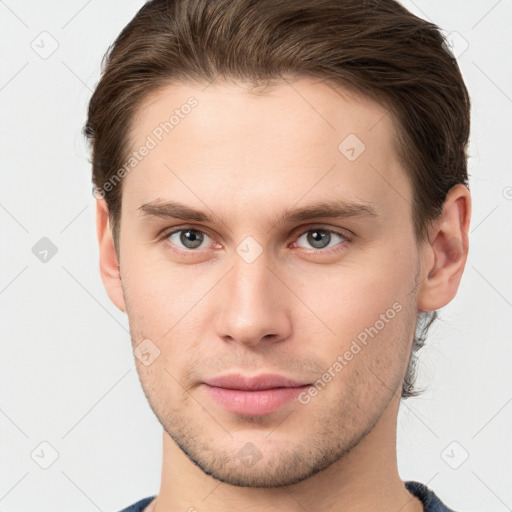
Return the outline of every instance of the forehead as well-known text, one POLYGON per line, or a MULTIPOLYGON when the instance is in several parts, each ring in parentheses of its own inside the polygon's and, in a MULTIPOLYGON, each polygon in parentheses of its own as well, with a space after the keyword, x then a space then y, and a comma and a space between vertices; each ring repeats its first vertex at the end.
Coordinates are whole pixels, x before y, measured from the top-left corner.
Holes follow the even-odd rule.
POLYGON ((138 109, 131 126, 130 152, 139 152, 144 146, 149 147, 126 176, 123 188, 134 204, 183 193, 198 207, 198 198, 221 197, 240 207, 265 204, 272 206, 273 200, 287 208, 302 196, 358 198, 381 208, 389 207, 398 200, 408 202, 411 192, 408 180, 398 161, 394 147, 394 125, 386 107, 356 92, 309 78, 279 81, 263 91, 254 92, 249 84, 221 82, 210 84, 179 83, 163 87, 148 96, 138 109))

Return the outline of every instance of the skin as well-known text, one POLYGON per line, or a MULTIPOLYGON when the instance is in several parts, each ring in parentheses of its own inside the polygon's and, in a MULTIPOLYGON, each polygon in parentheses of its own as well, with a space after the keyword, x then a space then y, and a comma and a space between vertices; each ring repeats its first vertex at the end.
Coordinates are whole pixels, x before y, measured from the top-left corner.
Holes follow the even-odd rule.
POLYGON ((455 297, 467 258, 471 203, 468 189, 460 184, 450 190, 441 215, 431 226, 428 241, 418 245, 413 232, 410 182, 394 151, 394 126, 385 108, 372 100, 319 80, 301 78, 280 82, 263 94, 250 93, 247 83, 171 84, 149 96, 132 124, 132 149, 140 147, 155 128, 192 95, 199 104, 124 178, 119 253, 115 251, 105 200, 97 200, 97 222, 102 280, 113 303, 128 314, 133 347, 149 338, 161 352, 148 367, 136 359, 138 375, 149 402, 163 428, 163 460, 160 493, 148 509, 164 511, 291 511, 318 510, 418 512, 423 509, 421 502, 406 490, 397 470, 396 430, 401 388, 408 364, 418 312, 440 309, 455 297), (402 308, 306 405, 294 399, 276 412, 262 416, 246 416, 227 411, 208 396, 200 382, 208 378, 237 371, 246 375, 275 373, 313 384, 350 346, 360 332, 372 325, 396 303, 402 308), (288 209, 336 199, 370 204, 378 217, 318 218, 276 224, 276 216, 288 209), (192 208, 218 215, 223 221, 201 222, 142 215, 140 206, 156 200, 180 202, 192 208), (337 148, 348 134, 355 134, 367 147, 355 161, 349 161, 337 148), (184 245, 180 235, 163 236, 173 228, 196 229, 206 233, 199 249, 184 245), (249 235, 261 246, 262 254, 248 264, 235 249, 249 235), (313 228, 346 232, 347 239, 325 231, 327 249, 312 244, 313 228), (257 463, 245 465, 237 454, 246 446, 259 453, 257 463))

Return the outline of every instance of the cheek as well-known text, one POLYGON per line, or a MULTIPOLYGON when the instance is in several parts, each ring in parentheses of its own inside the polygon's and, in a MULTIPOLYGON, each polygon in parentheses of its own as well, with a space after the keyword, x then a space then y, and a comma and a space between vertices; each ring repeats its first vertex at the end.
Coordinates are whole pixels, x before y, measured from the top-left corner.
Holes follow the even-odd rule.
MULTIPOLYGON (((152 366, 159 371, 164 381, 171 378, 164 370, 175 374, 185 365, 190 354, 197 354, 202 347, 198 347, 199 340, 206 339, 202 334, 205 323, 200 321, 204 314, 205 295, 214 284, 214 275, 195 272, 193 265, 178 268, 167 261, 145 259, 132 254, 123 261, 125 273, 123 277, 123 286, 132 340, 134 348, 145 339, 151 340, 157 347, 159 355, 152 366)), ((147 373, 147 378, 151 379, 151 374, 147 373)))
MULTIPOLYGON (((297 294, 313 313, 329 327, 334 337, 343 340, 356 337, 362 331, 375 325, 381 330, 384 325, 396 324, 396 317, 400 316, 411 301, 410 293, 414 283, 414 271, 410 261, 399 261, 392 252, 388 255, 382 253, 374 260, 355 265, 340 265, 328 270, 320 269, 314 273, 303 273, 300 280, 300 287, 297 294)), ((300 317, 295 319, 300 323, 300 317)))
MULTIPOLYGON (((159 250, 132 250, 123 261, 123 285, 127 301, 133 314, 139 317, 143 315, 146 321, 152 321, 151 325, 155 327, 165 325, 169 328, 190 309, 193 303, 199 301, 204 292, 207 283, 202 283, 198 273, 194 272, 193 265, 185 265, 181 267, 166 260, 163 255, 154 255, 159 250)), ((155 328, 155 334, 163 335, 166 331, 160 332, 155 328)))
MULTIPOLYGON (((318 272, 314 275, 303 273, 300 290, 301 298, 322 322, 329 327, 331 333, 314 318, 312 320, 323 328, 322 342, 313 348, 329 368, 337 361, 339 374, 343 373, 350 382, 358 382, 371 393, 371 389, 381 388, 384 394, 399 382, 409 357, 415 323, 416 307, 411 292, 414 285, 415 267, 415 254, 412 247, 403 246, 400 252, 390 245, 369 251, 366 257, 337 265, 328 272, 318 272)), ((299 331, 311 332, 311 326, 300 315, 295 318, 299 331)))

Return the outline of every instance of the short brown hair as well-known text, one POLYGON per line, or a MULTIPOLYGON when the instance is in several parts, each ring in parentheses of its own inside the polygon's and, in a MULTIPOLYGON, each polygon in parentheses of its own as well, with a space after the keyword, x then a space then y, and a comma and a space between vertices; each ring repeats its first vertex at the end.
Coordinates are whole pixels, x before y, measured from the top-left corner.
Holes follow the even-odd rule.
MULTIPOLYGON (((129 135, 134 115, 143 100, 162 86, 178 82, 211 82, 218 78, 254 83, 255 87, 288 76, 323 78, 371 97, 387 108, 395 127, 397 153, 411 181, 413 190, 412 215, 417 243, 426 240, 428 224, 440 214, 448 191, 459 182, 468 186, 466 150, 470 125, 470 100, 458 66, 437 26, 415 16, 394 0, 174 0, 151 0, 146 3, 122 31, 105 56, 103 73, 90 101, 84 132, 91 142, 92 152, 93 184, 107 202, 118 257, 122 185, 105 187, 123 165, 129 152, 129 135)), ((420 315, 410 360, 402 391, 402 397, 416 396, 420 393, 414 390, 415 364, 414 353, 423 346, 427 330, 437 316, 437 312, 424 316, 420 315)))

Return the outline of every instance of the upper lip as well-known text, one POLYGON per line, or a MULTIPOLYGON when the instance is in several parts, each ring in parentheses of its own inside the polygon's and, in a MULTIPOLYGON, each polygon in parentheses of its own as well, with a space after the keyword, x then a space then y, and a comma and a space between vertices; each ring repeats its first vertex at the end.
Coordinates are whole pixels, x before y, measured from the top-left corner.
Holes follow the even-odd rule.
POLYGON ((307 384, 278 374, 263 374, 255 376, 247 376, 239 373, 222 376, 220 376, 204 381, 208 386, 219 387, 229 389, 252 391, 286 387, 301 387, 309 384, 307 384))

